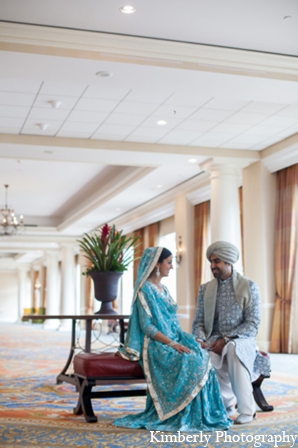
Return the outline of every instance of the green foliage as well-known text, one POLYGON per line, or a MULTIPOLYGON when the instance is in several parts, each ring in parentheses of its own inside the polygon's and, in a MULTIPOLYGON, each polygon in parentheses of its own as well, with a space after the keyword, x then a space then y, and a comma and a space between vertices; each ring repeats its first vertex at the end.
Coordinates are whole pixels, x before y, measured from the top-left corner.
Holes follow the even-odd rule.
POLYGON ((88 268, 84 274, 89 276, 92 271, 105 271, 122 272, 128 269, 129 264, 136 259, 134 256, 134 249, 138 246, 137 241, 140 237, 127 237, 122 235, 122 231, 117 231, 115 225, 110 227, 106 224, 89 234, 84 234, 82 239, 78 240, 81 250, 91 262, 92 266, 88 268))

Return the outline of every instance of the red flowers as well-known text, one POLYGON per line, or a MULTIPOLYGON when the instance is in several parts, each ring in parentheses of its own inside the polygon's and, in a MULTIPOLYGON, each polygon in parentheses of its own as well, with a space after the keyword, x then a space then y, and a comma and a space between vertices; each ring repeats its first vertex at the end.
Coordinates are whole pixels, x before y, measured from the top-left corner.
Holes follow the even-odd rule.
POLYGON ((104 224, 102 228, 101 235, 101 239, 102 243, 105 243, 107 238, 109 235, 111 231, 111 227, 108 226, 108 224, 104 224))
POLYGON ((122 235, 122 231, 117 231, 115 225, 110 226, 105 224, 89 234, 85 234, 79 241, 81 250, 92 263, 91 267, 88 267, 85 274, 89 276, 91 271, 105 271, 122 272, 128 269, 128 265, 135 259, 134 254, 134 250, 137 246, 138 237, 122 235))

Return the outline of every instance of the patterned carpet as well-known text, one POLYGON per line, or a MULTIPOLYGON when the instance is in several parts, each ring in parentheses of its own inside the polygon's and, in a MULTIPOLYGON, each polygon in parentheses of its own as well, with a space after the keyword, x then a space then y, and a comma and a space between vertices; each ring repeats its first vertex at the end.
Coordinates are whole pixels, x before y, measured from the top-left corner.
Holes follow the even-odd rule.
POLYGON ((89 447, 96 448, 107 447, 111 448, 134 447, 149 447, 155 445, 162 448, 166 447, 205 446, 211 448, 261 447, 265 448, 298 446, 298 355, 272 355, 274 370, 271 378, 265 381, 263 389, 269 403, 274 405, 275 411, 271 413, 258 412, 258 418, 250 425, 234 426, 227 432, 189 434, 181 433, 170 434, 166 433, 155 434, 145 430, 134 431, 113 427, 112 423, 114 419, 126 413, 139 412, 144 408, 145 397, 104 399, 93 401, 94 411, 98 418, 98 424, 87 424, 82 416, 75 416, 72 412, 77 400, 77 394, 73 386, 66 383, 56 385, 55 380, 67 357, 70 339, 69 333, 49 331, 33 325, 0 324, 1 349, 0 386, 0 447, 39 447, 43 448, 66 447, 89 447), (183 440, 186 435, 190 438, 183 440))

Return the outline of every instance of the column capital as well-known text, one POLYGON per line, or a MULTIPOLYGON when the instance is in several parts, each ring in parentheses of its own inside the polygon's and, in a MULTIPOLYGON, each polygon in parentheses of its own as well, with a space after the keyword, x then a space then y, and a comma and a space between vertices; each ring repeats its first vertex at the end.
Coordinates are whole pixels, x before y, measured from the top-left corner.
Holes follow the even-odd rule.
POLYGON ((31 271, 31 264, 29 263, 24 263, 22 264, 17 264, 16 266, 18 271, 22 271, 27 272, 31 271))
POLYGON ((60 257, 61 251, 57 249, 51 249, 46 251, 46 256, 49 257, 60 257))
POLYGON ((69 242, 64 242, 60 244, 60 247, 63 248, 69 249, 73 248, 74 249, 77 245, 79 243, 69 242))
POLYGON ((31 270, 36 272, 40 270, 40 264, 36 265, 35 262, 32 266, 31 264, 31 270))
POLYGON ((78 242, 68 242, 64 243, 61 243, 60 246, 62 251, 67 251, 71 252, 75 255, 77 255, 80 253, 80 249, 79 244, 78 242))
POLYGON ((200 164, 200 168, 204 171, 208 171, 208 172, 212 173, 215 171, 220 172, 223 174, 235 174, 237 173, 245 167, 247 166, 247 162, 243 160, 235 159, 229 160, 229 162, 227 162, 225 158, 219 157, 214 157, 216 158, 211 158, 200 164))

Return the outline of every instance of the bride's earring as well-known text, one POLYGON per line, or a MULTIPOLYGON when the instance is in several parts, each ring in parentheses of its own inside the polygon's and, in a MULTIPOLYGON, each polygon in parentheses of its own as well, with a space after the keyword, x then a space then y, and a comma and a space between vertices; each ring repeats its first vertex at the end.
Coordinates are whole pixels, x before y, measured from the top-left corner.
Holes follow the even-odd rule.
POLYGON ((160 270, 158 266, 156 269, 156 276, 159 277, 160 275, 160 270))

